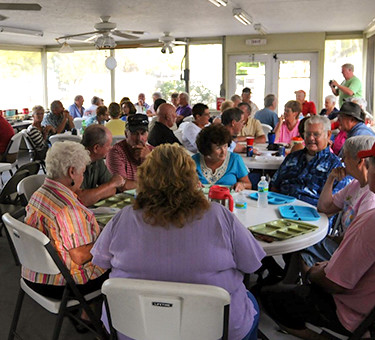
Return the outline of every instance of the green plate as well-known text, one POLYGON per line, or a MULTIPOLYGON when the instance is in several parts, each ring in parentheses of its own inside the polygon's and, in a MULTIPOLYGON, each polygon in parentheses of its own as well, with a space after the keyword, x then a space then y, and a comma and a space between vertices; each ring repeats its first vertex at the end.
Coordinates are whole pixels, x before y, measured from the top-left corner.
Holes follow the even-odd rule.
POLYGON ((318 228, 317 226, 310 224, 293 220, 283 219, 276 220, 249 227, 248 228, 252 233, 262 235, 279 240, 283 240, 302 235, 315 230, 318 228))
POLYGON ((126 195, 120 194, 117 195, 103 200, 102 200, 94 204, 95 207, 105 207, 120 208, 120 209, 132 203, 132 198, 126 195))

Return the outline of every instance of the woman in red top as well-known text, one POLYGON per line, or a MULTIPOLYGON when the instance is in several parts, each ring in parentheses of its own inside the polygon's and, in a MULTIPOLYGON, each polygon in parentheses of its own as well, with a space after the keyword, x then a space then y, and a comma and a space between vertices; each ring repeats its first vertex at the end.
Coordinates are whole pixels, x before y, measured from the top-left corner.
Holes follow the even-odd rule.
POLYGON ((8 144, 11 138, 15 133, 12 127, 6 119, 0 115, 0 159, 1 161, 5 161, 7 160, 2 160, 3 154, 6 150, 8 144))

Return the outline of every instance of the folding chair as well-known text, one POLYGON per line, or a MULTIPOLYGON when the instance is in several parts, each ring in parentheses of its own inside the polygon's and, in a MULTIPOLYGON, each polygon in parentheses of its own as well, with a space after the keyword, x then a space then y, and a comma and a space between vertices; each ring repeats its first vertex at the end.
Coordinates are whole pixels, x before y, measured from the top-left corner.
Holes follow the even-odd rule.
POLYGON ((13 135, 9 142, 5 151, 0 160, 0 169, 1 183, 2 181, 2 173, 6 171, 9 171, 12 177, 13 173, 12 170, 14 167, 18 168, 18 153, 20 148, 20 144, 22 139, 23 134, 20 132, 16 133, 18 134, 13 135))
POLYGON ((26 206, 32 195, 38 188, 42 186, 47 175, 43 174, 36 174, 27 177, 23 179, 18 183, 17 188, 17 192, 21 200, 21 205, 26 206))
MULTIPOLYGON (((21 217, 25 211, 18 196, 17 191, 17 186, 20 181, 29 175, 28 170, 22 170, 11 177, 0 192, 0 215, 8 213, 17 218, 21 217)), ((15 261, 16 265, 19 265, 18 257, 12 241, 6 229, 5 231, 11 251, 15 261)), ((1 232, 4 225, 0 220, 0 235, 1 237, 1 232)))
POLYGON ((61 260, 47 236, 40 231, 25 224, 15 219, 7 213, 2 216, 3 220, 15 246, 19 258, 22 266, 36 272, 54 275, 61 273, 66 281, 65 289, 61 300, 48 298, 36 292, 27 285, 22 277, 20 280, 20 288, 15 310, 8 338, 9 340, 14 339, 14 336, 20 337, 16 332, 17 325, 25 293, 41 306, 51 313, 57 314, 57 319, 55 325, 52 339, 56 340, 59 336, 64 316, 69 316, 88 329, 101 339, 106 339, 107 335, 102 326, 101 322, 96 316, 87 303, 101 295, 100 289, 96 291, 84 296, 80 293, 73 279, 68 270, 61 260), (90 327, 84 323, 71 312, 82 307, 89 317, 95 329, 90 327))
POLYGON ((262 128, 264 133, 266 137, 267 142, 268 140, 268 133, 270 133, 273 129, 270 125, 266 124, 262 124, 264 123, 260 124, 262 125, 262 128))
POLYGON ((37 150, 35 145, 31 138, 30 137, 27 132, 27 128, 20 131, 23 135, 24 140, 27 148, 29 152, 30 160, 30 162, 39 161, 41 166, 44 173, 46 173, 45 167, 45 163, 44 158, 45 160, 45 154, 37 150))
POLYGON ((63 142, 67 140, 69 141, 73 141, 79 143, 81 142, 82 137, 77 135, 72 135, 68 133, 64 133, 60 134, 56 134, 49 137, 49 141, 53 144, 56 142, 63 142))
POLYGON ((207 340, 228 339, 228 327, 230 296, 227 291, 219 287, 206 285, 119 278, 112 278, 105 281, 102 287, 110 329, 111 339, 117 339, 117 331, 135 339, 144 339, 163 340, 167 339, 182 340, 203 339, 207 340))

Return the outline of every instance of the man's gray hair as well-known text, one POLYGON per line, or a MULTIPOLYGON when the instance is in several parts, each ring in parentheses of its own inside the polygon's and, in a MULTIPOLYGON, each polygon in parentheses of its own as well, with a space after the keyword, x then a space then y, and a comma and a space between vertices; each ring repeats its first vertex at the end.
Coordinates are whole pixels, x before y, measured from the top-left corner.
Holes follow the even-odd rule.
POLYGON ((327 132, 331 130, 331 123, 329 119, 327 117, 318 115, 314 115, 305 121, 304 126, 306 132, 308 125, 317 124, 322 124, 323 128, 324 131, 327 132))
POLYGON ((152 94, 152 98, 153 97, 157 98, 155 99, 162 98, 162 96, 161 92, 155 92, 152 94))
POLYGON ((185 92, 182 92, 181 91, 180 96, 183 96, 188 103, 190 98, 189 95, 189 94, 185 92))
POLYGON ((234 102, 237 100, 241 100, 241 97, 239 95, 235 94, 231 96, 230 100, 234 102))
POLYGON ((60 100, 56 100, 52 102, 50 106, 51 111, 54 111, 55 110, 60 106, 61 102, 60 100))
POLYGON ((84 98, 83 97, 82 95, 76 95, 74 99, 75 102, 79 100, 80 98, 84 98))
POLYGON ((350 70, 354 72, 354 65, 349 63, 345 63, 347 64, 343 64, 342 67, 343 68, 350 70))
POLYGON ((325 97, 325 100, 327 100, 331 102, 332 103, 336 103, 336 96, 332 95, 329 95, 325 97))
POLYGON ((268 94, 264 99, 264 107, 266 108, 272 106, 274 101, 275 101, 276 97, 274 94, 268 94))
POLYGON ((71 141, 66 141, 62 142, 58 142, 54 143, 47 153, 46 160, 45 160, 47 172, 47 177, 54 180, 66 176, 70 167, 73 167, 79 171, 85 168, 90 162, 89 151, 85 149, 83 145, 79 143, 71 141))
POLYGON ((99 97, 95 96, 91 99, 91 104, 93 105, 97 105, 99 104, 101 99, 99 97))
POLYGON ((93 146, 97 144, 101 146, 105 145, 107 141, 107 132, 109 132, 108 128, 102 125, 98 124, 93 124, 91 125, 85 129, 81 143, 88 149, 92 148, 93 146))
MULTIPOLYGON (((354 159, 358 159, 357 154, 360 151, 364 150, 368 150, 372 148, 375 142, 375 137, 373 136, 365 135, 362 135, 358 136, 354 136, 346 140, 343 146, 343 151, 344 157, 346 153, 349 154, 350 158, 354 159)), ((368 160, 368 158, 365 159, 368 160)))

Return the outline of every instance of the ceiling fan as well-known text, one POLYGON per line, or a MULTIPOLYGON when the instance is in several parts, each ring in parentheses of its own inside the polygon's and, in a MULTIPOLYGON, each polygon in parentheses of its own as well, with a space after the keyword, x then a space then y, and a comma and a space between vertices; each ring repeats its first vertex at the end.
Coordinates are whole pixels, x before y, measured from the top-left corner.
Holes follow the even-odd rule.
POLYGON ((101 22, 94 24, 95 31, 63 36, 55 39, 60 43, 59 39, 60 40, 66 40, 82 36, 82 37, 92 35, 92 36, 84 40, 84 42, 90 42, 94 41, 95 46, 98 48, 112 48, 116 47, 116 43, 113 36, 115 36, 127 39, 139 39, 139 35, 143 35, 145 32, 141 31, 121 30, 116 30, 117 24, 109 21, 110 16, 100 16, 101 22))
MULTIPOLYGON (((39 11, 43 8, 38 4, 34 3, 0 3, 0 10, 5 10, 32 11, 39 11)), ((6 19, 8 19, 9 18, 3 15, 0 15, 0 21, 2 21, 6 19)))

